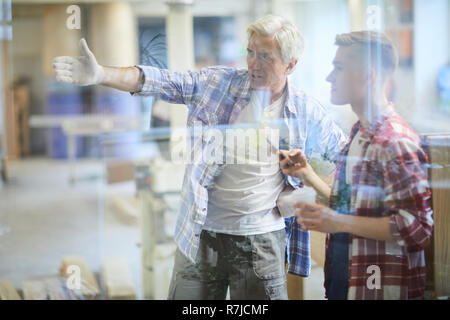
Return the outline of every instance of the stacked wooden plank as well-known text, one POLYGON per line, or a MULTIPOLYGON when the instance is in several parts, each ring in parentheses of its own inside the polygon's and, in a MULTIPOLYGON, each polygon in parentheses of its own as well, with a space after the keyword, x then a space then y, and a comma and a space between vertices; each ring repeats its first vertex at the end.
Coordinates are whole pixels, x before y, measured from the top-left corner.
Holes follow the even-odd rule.
POLYGON ((138 200, 135 196, 130 196, 116 195, 112 194, 108 195, 108 199, 115 210, 120 216, 123 220, 130 224, 136 224, 138 220, 140 210, 140 204, 138 200))
POLYGON ((46 285, 44 281, 38 280, 27 280, 22 282, 22 288, 23 296, 24 300, 46 300, 48 299, 48 295, 46 285))
POLYGON ((22 291, 24 300, 74 300, 85 299, 79 294, 77 295, 67 288, 67 279, 57 276, 51 276, 53 277, 48 277, 23 281, 22 286, 22 291))
POLYGON ((113 300, 132 300, 136 299, 136 294, 135 287, 131 279, 126 260, 121 257, 106 257, 104 261, 102 278, 105 286, 106 294, 107 298, 113 300))
POLYGON ((48 296, 50 300, 67 300, 70 298, 69 297, 66 293, 63 280, 58 277, 50 277, 45 279, 44 279, 43 283, 44 283, 47 293, 48 296))
POLYGON ((21 298, 11 281, 7 280, 0 280, 0 300, 21 300, 21 298))
POLYGON ((13 98, 14 107, 13 111, 14 115, 14 131, 15 157, 20 158, 29 154, 30 150, 30 132, 28 122, 29 124, 29 104, 30 106, 29 97, 29 85, 25 82, 26 83, 16 84, 13 89, 13 93, 14 99, 13 98))
POLYGON ((89 268, 85 258, 81 256, 73 255, 63 257, 60 271, 60 275, 66 279, 66 286, 69 295, 83 299, 91 300, 100 298, 100 288, 96 279, 93 273, 89 268))
MULTIPOLYGON (((63 257, 60 269, 60 276, 55 276, 39 278, 29 279, 22 282, 22 294, 24 300, 86 300, 99 299, 101 295, 101 291, 98 283, 92 271, 90 270, 84 257, 75 255, 63 257)), ((116 300, 132 300, 136 299, 136 290, 131 277, 126 260, 121 257, 105 257, 102 273, 102 278, 107 299, 116 300)), ((10 280, 0 280, 0 300, 21 300, 21 297, 10 280)))

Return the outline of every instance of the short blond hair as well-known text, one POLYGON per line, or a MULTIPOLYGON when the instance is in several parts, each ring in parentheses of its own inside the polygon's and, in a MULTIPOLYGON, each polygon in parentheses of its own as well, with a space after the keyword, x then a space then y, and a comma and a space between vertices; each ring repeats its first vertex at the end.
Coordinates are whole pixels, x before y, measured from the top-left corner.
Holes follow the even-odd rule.
POLYGON ((398 53, 393 43, 384 33, 375 31, 356 31, 337 35, 335 39, 335 45, 342 46, 354 46, 361 51, 361 56, 367 64, 378 69, 381 69, 385 75, 392 75, 398 66, 398 53))
POLYGON ((282 59, 285 64, 289 64, 299 58, 303 51, 304 47, 304 41, 302 35, 296 26, 292 22, 285 18, 277 15, 266 15, 266 16, 258 20, 249 26, 247 30, 248 40, 250 40, 251 36, 255 33, 261 36, 274 36, 278 43, 282 59))

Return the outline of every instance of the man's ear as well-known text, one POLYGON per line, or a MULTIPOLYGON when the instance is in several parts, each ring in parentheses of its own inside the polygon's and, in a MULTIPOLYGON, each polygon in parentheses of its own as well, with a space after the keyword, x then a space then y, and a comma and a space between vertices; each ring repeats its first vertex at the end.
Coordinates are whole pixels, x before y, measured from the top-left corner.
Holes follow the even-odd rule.
POLYGON ((298 61, 297 59, 293 61, 288 64, 286 70, 286 74, 288 75, 293 72, 298 61))

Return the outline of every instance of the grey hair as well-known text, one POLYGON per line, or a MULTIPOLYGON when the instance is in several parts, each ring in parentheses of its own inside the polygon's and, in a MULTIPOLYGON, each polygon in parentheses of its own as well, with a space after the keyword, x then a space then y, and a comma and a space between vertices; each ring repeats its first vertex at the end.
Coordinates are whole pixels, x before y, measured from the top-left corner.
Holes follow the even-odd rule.
POLYGON ((286 64, 288 64, 299 58, 303 51, 304 47, 304 42, 303 37, 299 30, 292 22, 285 18, 277 15, 266 15, 266 16, 258 20, 249 26, 247 30, 248 40, 250 40, 251 36, 255 33, 261 36, 269 36, 273 35, 277 41, 280 48, 282 60, 286 64))

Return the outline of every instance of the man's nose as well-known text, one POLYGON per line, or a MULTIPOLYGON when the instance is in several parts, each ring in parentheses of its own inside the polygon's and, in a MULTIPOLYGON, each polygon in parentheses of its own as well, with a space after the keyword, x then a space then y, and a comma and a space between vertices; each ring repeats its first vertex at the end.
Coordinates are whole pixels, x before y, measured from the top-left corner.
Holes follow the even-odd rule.
POLYGON ((333 76, 332 78, 333 72, 332 72, 329 74, 328 75, 326 78, 326 81, 332 83, 334 80, 333 76))

